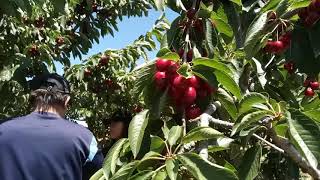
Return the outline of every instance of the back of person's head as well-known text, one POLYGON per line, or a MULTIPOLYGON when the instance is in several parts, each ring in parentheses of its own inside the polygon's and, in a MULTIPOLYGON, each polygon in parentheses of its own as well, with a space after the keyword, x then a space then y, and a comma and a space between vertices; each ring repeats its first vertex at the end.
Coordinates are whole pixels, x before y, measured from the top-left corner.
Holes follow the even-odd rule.
POLYGON ((70 100, 70 88, 69 84, 67 80, 61 76, 55 73, 51 73, 53 74, 47 74, 40 76, 36 77, 30 81, 30 87, 32 91, 31 94, 30 99, 30 103, 31 105, 33 110, 44 111, 44 112, 51 108, 56 107, 66 109, 66 107, 70 100))

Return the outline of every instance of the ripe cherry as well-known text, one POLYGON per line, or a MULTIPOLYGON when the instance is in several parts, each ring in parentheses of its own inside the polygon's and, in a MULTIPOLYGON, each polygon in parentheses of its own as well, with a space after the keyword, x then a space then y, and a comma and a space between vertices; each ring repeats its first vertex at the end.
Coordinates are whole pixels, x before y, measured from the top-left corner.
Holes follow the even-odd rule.
POLYGON ((28 51, 30 55, 34 57, 35 56, 39 56, 40 54, 39 50, 37 45, 32 45, 30 49, 28 51))
POLYGON ((185 92, 184 95, 183 100, 186 106, 187 105, 193 104, 196 99, 197 93, 196 94, 196 89, 193 87, 188 87, 185 92))
POLYGON ((190 86, 196 88, 196 89, 200 87, 199 81, 197 77, 193 75, 192 77, 191 75, 191 77, 187 79, 187 83, 189 87, 190 86))
POLYGON ((98 8, 98 5, 95 1, 92 5, 92 10, 93 12, 97 12, 98 8))
POLYGON ((308 78, 304 81, 303 86, 305 87, 309 87, 311 80, 308 78))
POLYGON ((106 79, 105 81, 104 79, 104 84, 108 87, 110 88, 111 86, 112 88, 113 82, 111 79, 106 79))
POLYGON ((85 77, 90 77, 92 75, 92 71, 91 70, 87 68, 87 69, 84 70, 84 73, 85 77))
POLYGON ((187 62, 191 62, 193 58, 193 51, 191 48, 187 53, 187 62))
POLYGON ((179 67, 178 63, 173 61, 169 61, 169 64, 167 70, 168 73, 176 73, 176 71, 177 71, 179 67))
POLYGON ((182 58, 184 53, 184 49, 180 48, 178 52, 180 58, 182 58))
POLYGON ((99 64, 99 65, 104 66, 106 66, 107 65, 109 61, 109 57, 105 55, 103 55, 100 57, 99 64))
POLYGON ((177 74, 173 80, 172 84, 173 88, 180 89, 185 89, 187 85, 187 83, 186 78, 181 75, 178 74, 178 76, 177 74))
POLYGON ((290 73, 294 73, 295 70, 294 63, 290 61, 291 62, 286 62, 284 65, 284 70, 285 68, 288 72, 288 73, 292 74, 290 73))
POLYGON ((159 71, 157 72, 156 73, 154 77, 156 85, 159 89, 161 89, 165 88, 166 84, 166 73, 164 72, 159 71))
POLYGON ((56 38, 56 43, 59 47, 60 46, 64 44, 64 38, 61 36, 60 36, 56 38))
POLYGON ((310 82, 310 87, 314 90, 319 89, 319 82, 315 81, 311 81, 313 82, 310 82))
POLYGON ((189 119, 194 119, 200 116, 201 114, 201 109, 195 105, 193 106, 189 106, 191 107, 186 108, 185 112, 186 114, 186 118, 189 119))
POLYGON ((308 87, 305 91, 305 96, 309 97, 313 97, 315 94, 315 93, 311 87, 308 87))
POLYGON ((193 19, 194 18, 197 11, 195 8, 192 8, 187 11, 187 15, 188 19, 193 19))
POLYGON ((165 59, 157 59, 156 62, 156 67, 158 71, 166 71, 170 63, 169 60, 165 59))

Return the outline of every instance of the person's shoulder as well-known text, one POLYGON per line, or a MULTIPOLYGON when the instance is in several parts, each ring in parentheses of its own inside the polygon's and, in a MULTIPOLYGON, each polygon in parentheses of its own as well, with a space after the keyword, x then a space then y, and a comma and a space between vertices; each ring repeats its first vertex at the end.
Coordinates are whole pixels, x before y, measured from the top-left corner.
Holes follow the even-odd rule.
POLYGON ((4 124, 2 125, 9 123, 14 123, 20 120, 22 120, 28 118, 28 115, 23 116, 11 117, 9 117, 5 118, 0 120, 0 125, 1 125, 4 124))
POLYGON ((64 119, 62 121, 64 124, 70 128, 72 128, 76 130, 76 132, 80 133, 81 134, 85 134, 89 136, 93 136, 93 134, 89 129, 84 126, 77 123, 73 120, 70 120, 64 119))

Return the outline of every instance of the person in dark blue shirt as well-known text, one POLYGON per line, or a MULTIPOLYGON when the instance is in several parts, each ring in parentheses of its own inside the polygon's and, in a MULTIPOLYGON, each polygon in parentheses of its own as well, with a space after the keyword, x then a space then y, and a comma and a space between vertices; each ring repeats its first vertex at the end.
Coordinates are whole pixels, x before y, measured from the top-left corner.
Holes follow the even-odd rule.
POLYGON ((33 107, 33 112, 28 115, 0 122, 0 180, 76 180, 87 179, 102 167, 103 160, 103 156, 101 152, 97 147, 97 141, 91 132, 84 127, 64 119, 68 107, 70 103, 70 87, 67 81, 63 77, 56 74, 48 74, 32 80, 30 85, 33 90, 30 98, 30 102, 33 107))

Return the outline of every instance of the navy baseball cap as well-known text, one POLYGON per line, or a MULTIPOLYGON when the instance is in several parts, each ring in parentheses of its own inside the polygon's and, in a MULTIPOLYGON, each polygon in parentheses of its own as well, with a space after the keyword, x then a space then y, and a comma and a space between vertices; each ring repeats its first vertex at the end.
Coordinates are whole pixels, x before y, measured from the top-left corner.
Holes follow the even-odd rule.
POLYGON ((52 73, 50 74, 46 74, 33 78, 30 82, 30 86, 31 90, 43 89, 52 92, 57 92, 65 94, 70 94, 70 86, 68 82, 65 78, 61 76, 56 73, 52 73))

